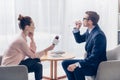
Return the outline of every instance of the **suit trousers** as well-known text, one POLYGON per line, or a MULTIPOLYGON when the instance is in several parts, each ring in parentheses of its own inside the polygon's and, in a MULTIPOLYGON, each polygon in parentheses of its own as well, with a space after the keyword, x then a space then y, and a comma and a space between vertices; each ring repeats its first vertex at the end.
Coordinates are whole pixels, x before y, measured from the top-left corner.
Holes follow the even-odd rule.
POLYGON ((73 63, 79 62, 79 63, 83 60, 77 60, 73 59, 75 60, 65 60, 62 62, 62 66, 68 78, 68 80, 85 80, 85 76, 91 76, 95 75, 95 70, 93 68, 89 67, 85 66, 87 67, 82 67, 82 65, 79 69, 79 67, 75 68, 76 69, 72 72, 68 71, 67 69, 70 64, 75 64, 73 63))
POLYGON ((42 78, 42 73, 43 75, 42 71, 43 73, 42 69, 43 70, 41 62, 40 64, 40 59, 36 58, 32 59, 33 58, 28 58, 26 59, 21 61, 19 65, 23 65, 27 66, 28 70, 28 73, 33 72, 34 72, 35 76, 35 80, 41 80, 42 78))

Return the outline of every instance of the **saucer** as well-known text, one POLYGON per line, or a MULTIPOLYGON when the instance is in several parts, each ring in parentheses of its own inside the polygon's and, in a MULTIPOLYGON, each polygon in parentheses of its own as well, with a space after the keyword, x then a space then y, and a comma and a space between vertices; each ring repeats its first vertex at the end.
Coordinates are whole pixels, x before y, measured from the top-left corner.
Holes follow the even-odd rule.
POLYGON ((62 51, 56 51, 52 52, 52 54, 64 54, 66 52, 62 51))
POLYGON ((50 56, 55 57, 62 57, 62 55, 60 54, 53 54, 50 56))

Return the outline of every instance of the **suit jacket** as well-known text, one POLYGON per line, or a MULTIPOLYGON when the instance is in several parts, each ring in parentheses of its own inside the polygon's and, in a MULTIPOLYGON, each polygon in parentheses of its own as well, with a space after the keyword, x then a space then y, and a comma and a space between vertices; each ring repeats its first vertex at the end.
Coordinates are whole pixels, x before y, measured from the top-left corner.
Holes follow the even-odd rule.
POLYGON ((76 41, 78 43, 86 42, 85 49, 87 53, 87 55, 85 59, 81 60, 80 61, 80 65, 83 67, 93 67, 93 69, 95 69, 97 71, 98 66, 100 62, 105 61, 107 60, 106 55, 106 37, 102 30, 100 29, 98 25, 97 24, 93 30, 92 30, 90 34, 89 33, 87 29, 86 32, 82 35, 79 33, 81 32, 73 33, 76 41))

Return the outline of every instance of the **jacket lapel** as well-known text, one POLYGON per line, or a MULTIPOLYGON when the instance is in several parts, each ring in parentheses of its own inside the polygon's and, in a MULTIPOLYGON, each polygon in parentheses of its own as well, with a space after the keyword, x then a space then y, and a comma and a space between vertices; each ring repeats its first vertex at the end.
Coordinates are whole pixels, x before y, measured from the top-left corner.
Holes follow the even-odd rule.
POLYGON ((86 47, 88 45, 93 36, 95 31, 100 27, 96 26, 95 27, 91 32, 88 37, 86 41, 86 47))

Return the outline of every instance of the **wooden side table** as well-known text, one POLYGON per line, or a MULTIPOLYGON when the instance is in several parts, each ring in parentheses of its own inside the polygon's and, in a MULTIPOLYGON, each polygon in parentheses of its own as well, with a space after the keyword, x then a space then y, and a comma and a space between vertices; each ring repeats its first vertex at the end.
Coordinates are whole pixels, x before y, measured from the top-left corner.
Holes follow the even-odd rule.
POLYGON ((41 60, 44 61, 50 61, 50 77, 48 77, 44 76, 43 78, 51 80, 56 80, 61 79, 67 77, 65 75, 63 76, 59 76, 58 78, 57 73, 57 62, 60 61, 68 59, 72 59, 76 56, 71 55, 71 53, 66 52, 60 56, 55 57, 54 58, 52 53, 49 53, 45 56, 41 57, 41 60))

